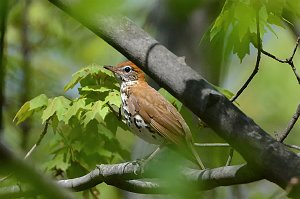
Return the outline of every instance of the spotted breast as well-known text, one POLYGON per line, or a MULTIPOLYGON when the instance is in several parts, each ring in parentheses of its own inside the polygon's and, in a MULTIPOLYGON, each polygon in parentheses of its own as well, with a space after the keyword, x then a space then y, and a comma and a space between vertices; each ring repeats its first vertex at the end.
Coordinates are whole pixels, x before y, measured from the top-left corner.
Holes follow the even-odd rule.
POLYGON ((132 94, 132 86, 133 86, 139 82, 130 82, 130 84, 129 84, 125 82, 121 84, 121 87, 120 92, 121 90, 122 110, 121 108, 124 117, 127 124, 133 131, 133 133, 142 139, 149 143, 153 144, 160 145, 164 142, 164 138, 159 134, 148 124, 147 124, 136 109, 136 108, 131 105, 129 105, 129 97, 131 100, 130 94, 132 94))

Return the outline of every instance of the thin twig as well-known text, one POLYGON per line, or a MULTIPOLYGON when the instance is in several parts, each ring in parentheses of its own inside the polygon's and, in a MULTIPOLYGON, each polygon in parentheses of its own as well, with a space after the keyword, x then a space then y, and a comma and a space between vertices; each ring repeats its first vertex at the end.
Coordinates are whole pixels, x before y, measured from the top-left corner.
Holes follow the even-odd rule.
POLYGON ((42 140, 46 134, 48 129, 49 123, 49 119, 48 119, 45 124, 44 128, 38 140, 25 156, 24 159, 26 159, 30 156, 37 146, 39 146, 42 140))
POLYGON ((231 100, 231 102, 234 102, 242 93, 247 87, 257 73, 258 72, 261 58, 262 49, 262 45, 260 35, 259 18, 259 12, 256 12, 256 17, 257 35, 257 57, 255 67, 252 73, 244 84, 233 97, 231 100))
POLYGON ((287 63, 287 59, 280 59, 278 58, 274 55, 262 49, 261 52, 265 55, 281 63, 287 63))
POLYGON ((233 148, 230 148, 229 155, 225 166, 230 166, 230 165, 232 161, 234 150, 233 148))
POLYGON ((300 39, 300 37, 298 37, 296 43, 296 45, 293 51, 293 53, 290 59, 292 60, 293 59, 299 45, 300 39))
POLYGON ((290 148, 297 149, 295 150, 300 150, 300 146, 287 144, 283 144, 286 146, 290 148))
POLYGON ((284 59, 280 59, 278 58, 274 55, 262 49, 261 52, 265 55, 281 63, 286 63, 290 65, 293 71, 294 75, 295 75, 298 82, 300 85, 300 78, 299 74, 298 74, 295 66, 293 60, 294 57, 300 42, 300 37, 298 37, 296 43, 295 47, 292 54, 290 58, 284 59))
POLYGON ((194 143, 194 146, 199 147, 230 147, 230 145, 226 143, 194 143))
POLYGON ((299 104, 295 113, 288 124, 288 125, 285 130, 281 133, 281 135, 277 137, 277 139, 279 142, 283 142, 285 139, 289 134, 292 129, 297 121, 300 115, 300 104, 299 104))
MULTIPOLYGON (((231 146, 227 143, 194 143, 194 146, 199 147, 229 147, 231 146)), ((226 166, 229 166, 231 164, 233 156, 234 149, 232 148, 230 148, 229 154, 226 164, 226 166)))

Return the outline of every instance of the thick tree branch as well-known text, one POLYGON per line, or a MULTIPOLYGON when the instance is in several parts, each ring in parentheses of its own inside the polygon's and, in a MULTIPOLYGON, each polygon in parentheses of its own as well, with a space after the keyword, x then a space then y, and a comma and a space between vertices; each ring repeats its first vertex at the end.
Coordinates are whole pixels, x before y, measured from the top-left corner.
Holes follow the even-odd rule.
MULTIPOLYGON (((300 158, 294 153, 286 149, 284 145, 278 142, 269 135, 254 122, 235 106, 225 97, 214 89, 207 81, 188 66, 178 61, 178 57, 169 51, 131 21, 125 17, 100 16, 99 12, 94 12, 90 10, 83 12, 79 8, 88 2, 84 1, 63 0, 48 0, 78 20, 84 25, 106 41, 129 59, 137 64, 151 77, 167 89, 172 94, 179 99, 217 133, 221 137, 225 140, 241 154, 253 170, 285 189, 293 177, 300 176, 300 158)), ((300 193, 300 185, 295 185, 290 194, 300 193)))
MULTIPOLYGON (((65 188, 73 189, 75 191, 82 191, 93 187, 101 183, 105 183, 129 191, 137 193, 145 193, 158 194, 167 193, 166 185, 158 184, 154 182, 139 180, 137 179, 146 178, 158 178, 160 174, 151 172, 150 169, 145 168, 145 173, 141 174, 141 173, 136 174, 137 166, 136 164, 128 163, 120 163, 122 164, 100 165, 95 169, 86 175, 77 178, 57 181, 59 185, 65 188)), ((247 165, 240 165, 236 166, 230 166, 217 168, 213 169, 203 170, 187 169, 189 168, 182 169, 182 174, 187 181, 199 185, 199 190, 206 190, 221 186, 225 186, 244 183, 248 183, 262 179, 262 176, 260 176, 251 171, 247 165)), ((30 188, 22 188, 18 186, 13 186, 0 189, 0 196, 17 195, 21 192, 25 195, 34 194, 30 188)))

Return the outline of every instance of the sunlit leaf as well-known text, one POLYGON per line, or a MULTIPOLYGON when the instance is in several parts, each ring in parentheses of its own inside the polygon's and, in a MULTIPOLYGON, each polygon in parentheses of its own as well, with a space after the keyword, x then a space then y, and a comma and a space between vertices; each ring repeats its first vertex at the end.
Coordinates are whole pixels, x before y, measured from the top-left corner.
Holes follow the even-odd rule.
POLYGON ((283 17, 284 11, 288 10, 290 15, 296 15, 300 14, 300 5, 299 1, 295 0, 285 1, 287 0, 261 1, 255 1, 257 0, 250 1, 239 0, 235 1, 226 1, 222 10, 220 14, 215 21, 210 31, 210 39, 211 41, 215 40, 224 42, 224 54, 228 54, 228 52, 236 54, 240 58, 241 62, 249 52, 250 43, 252 43, 257 47, 253 38, 253 34, 257 34, 257 30, 256 25, 257 21, 256 19, 257 13, 259 17, 260 37, 263 38, 264 34, 268 31, 272 32, 276 36, 276 32, 271 25, 276 25, 281 27, 285 27, 284 19, 283 17))
POLYGON ((56 114, 58 120, 60 121, 64 121, 64 117, 67 109, 69 106, 70 102, 71 101, 62 96, 61 96, 50 99, 49 99, 47 108, 43 111, 42 118, 42 123, 43 123, 47 120, 52 116, 55 114, 56 114))
POLYGON ((48 100, 47 96, 43 94, 40 95, 25 103, 16 114, 13 120, 17 122, 17 125, 21 123, 31 116, 37 110, 38 110, 43 107, 47 106, 48 100))
POLYGON ((109 88, 99 85, 91 85, 82 87, 81 86, 81 90, 84 91, 99 92, 106 92, 111 90, 113 89, 109 88))
POLYGON ((48 102, 48 97, 44 94, 42 94, 38 96, 29 101, 30 103, 30 109, 28 110, 34 110, 42 107, 47 106, 48 102))
POLYGON ((31 116, 33 113, 34 112, 30 110, 30 102, 26 102, 20 109, 17 113, 13 120, 14 121, 16 121, 17 125, 21 123, 31 116))
POLYGON ((108 103, 112 105, 117 105, 115 106, 120 107, 121 103, 121 99, 120 94, 117 90, 117 92, 115 91, 111 91, 110 93, 109 91, 109 95, 105 98, 104 104, 108 102, 108 103))
MULTIPOLYGON (((68 108, 68 109, 65 113, 63 118, 63 122, 64 120, 65 124, 68 124, 68 120, 69 121, 71 117, 76 116, 79 110, 84 109, 86 109, 87 108, 85 103, 85 99, 84 98, 80 98, 82 99, 74 100, 72 103, 68 108)), ((80 119, 79 117, 78 119, 80 119)))
POLYGON ((98 101, 92 106, 91 110, 87 111, 84 115, 83 124, 85 128, 91 121, 95 119, 99 122, 103 121, 103 117, 102 119, 100 112, 102 111, 103 104, 104 105, 102 101, 98 101))
POLYGON ((101 66, 94 64, 88 66, 83 68, 77 72, 72 75, 72 79, 70 81, 64 88, 65 92, 66 91, 74 87, 75 85, 88 76, 93 76, 100 79, 102 77, 108 76, 112 76, 112 74, 101 66))

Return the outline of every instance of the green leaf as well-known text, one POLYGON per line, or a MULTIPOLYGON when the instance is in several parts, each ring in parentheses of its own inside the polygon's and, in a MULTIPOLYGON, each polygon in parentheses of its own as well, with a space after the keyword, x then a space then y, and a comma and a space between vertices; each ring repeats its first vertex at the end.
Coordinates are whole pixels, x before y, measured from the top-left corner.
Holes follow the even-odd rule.
POLYGON ((30 109, 28 110, 33 110, 44 107, 45 106, 47 106, 48 102, 48 97, 44 94, 42 94, 36 97, 31 100, 30 101, 30 109))
POLYGON ((54 133, 58 132, 57 131, 57 130, 59 122, 56 116, 54 116, 53 118, 52 116, 51 125, 54 133))
POLYGON ((88 171, 78 162, 71 161, 71 163, 67 170, 66 169, 67 177, 70 178, 74 178, 76 177, 85 175, 88 171))
POLYGON ((257 46, 255 41, 253 39, 253 34, 257 34, 256 21, 256 15, 259 11, 259 18, 260 36, 262 39, 267 30, 271 32, 276 36, 276 32, 271 25, 276 25, 285 28, 286 26, 283 16, 288 14, 288 18, 292 19, 300 16, 300 0, 265 0, 261 1, 255 0, 236 0, 234 1, 227 1, 226 0, 221 12, 215 21, 209 33, 211 42, 217 41, 221 41, 220 45, 218 45, 218 48, 224 48, 224 57, 230 52, 237 54, 241 61, 242 61, 246 54, 249 54, 249 50, 250 42, 257 46))
POLYGON ((285 29, 286 27, 284 24, 284 23, 281 17, 275 15, 271 13, 268 15, 268 21, 271 25, 272 24, 276 25, 285 29))
POLYGON ((85 113, 83 123, 85 128, 92 120, 96 119, 98 122, 102 122, 103 120, 103 118, 102 118, 100 113, 104 104, 103 103, 102 101, 99 101, 95 102, 91 109, 92 110, 90 110, 85 113))
POLYGON ((112 76, 112 74, 101 66, 96 64, 92 64, 78 71, 72 75, 72 78, 68 84, 64 87, 64 91, 66 91, 74 87, 75 85, 88 76, 92 76, 96 78, 94 79, 99 79, 104 78, 108 76, 112 76))
POLYGON ((110 91, 113 89, 102 86, 98 85, 90 85, 88 86, 81 87, 81 91, 85 91, 98 92, 105 92, 110 91))
POLYGON ((105 104, 104 104, 101 109, 102 110, 98 112, 101 118, 105 119, 105 118, 110 111, 109 107, 105 104))
POLYGON ((251 37, 250 39, 250 34, 248 34, 244 36, 241 41, 235 40, 233 51, 233 53, 236 53, 240 59, 240 62, 242 62, 242 61, 245 56, 245 55, 250 53, 250 46, 249 46, 251 39, 250 41, 251 37))
POLYGON ((64 172, 70 165, 69 160, 66 159, 66 154, 64 153, 59 153, 57 154, 56 154, 52 160, 48 161, 45 165, 48 169, 49 170, 54 168, 63 170, 64 172))
POLYGON ((20 109, 17 113, 13 120, 14 121, 16 121, 17 125, 21 123, 31 116, 32 116, 33 113, 41 108, 46 107, 48 102, 48 99, 46 95, 42 94, 38 96, 29 101, 26 102, 20 109))
MULTIPOLYGON (((68 120, 69 121, 71 117, 76 116, 78 112, 79 111, 83 109, 84 109, 88 108, 84 105, 86 105, 85 102, 86 99, 85 98, 81 98, 81 99, 73 101, 72 105, 71 105, 65 113, 63 118, 63 122, 64 120, 65 124, 68 124, 68 120)), ((79 116, 78 119, 80 119, 79 116)))
POLYGON ((255 26, 256 13, 255 9, 247 4, 242 2, 238 2, 240 3, 236 3, 236 5, 234 8, 234 16, 237 22, 238 23, 234 27, 238 29, 238 39, 241 41, 249 31, 249 25, 250 27, 253 23, 255 26))
POLYGON ((16 120, 17 125, 21 123, 31 116, 33 113, 32 109, 31 111, 30 108, 30 102, 26 102, 20 109, 17 113, 13 120, 15 122, 16 120))
POLYGON ((54 99, 50 99, 48 100, 48 104, 47 108, 43 111, 42 118, 42 123, 43 123, 55 114, 56 114, 58 120, 60 121, 64 121, 65 117, 64 115, 69 106, 70 102, 71 101, 62 96, 58 96, 60 97, 55 97, 54 99))
POLYGON ((107 102, 112 105, 117 105, 115 106, 120 107, 121 105, 121 99, 119 91, 113 90, 110 92, 108 92, 110 93, 106 96, 103 104, 106 104, 107 102))
POLYGON ((230 10, 231 8, 232 1, 226 1, 219 16, 217 18, 212 27, 210 31, 210 40, 212 40, 219 35, 222 31, 227 30, 229 26, 232 22, 233 18, 232 17, 232 13, 234 13, 230 10))

